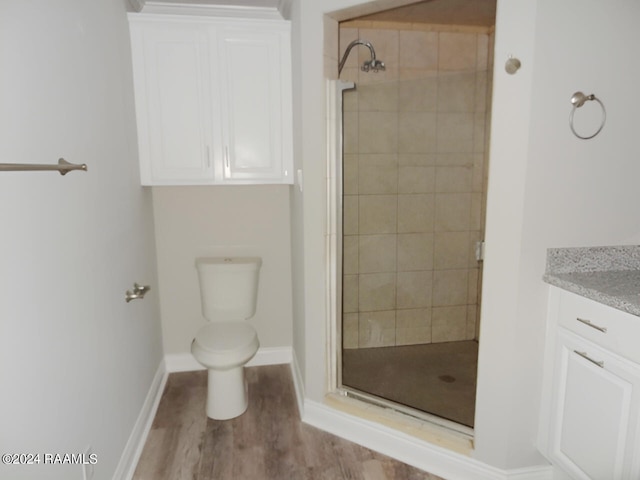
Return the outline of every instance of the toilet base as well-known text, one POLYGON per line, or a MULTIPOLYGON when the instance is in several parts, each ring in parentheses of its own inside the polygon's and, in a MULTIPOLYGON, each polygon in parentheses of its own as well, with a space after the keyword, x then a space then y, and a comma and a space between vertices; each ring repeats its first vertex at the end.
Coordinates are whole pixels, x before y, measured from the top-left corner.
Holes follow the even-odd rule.
POLYGON ((208 384, 206 410, 207 416, 215 420, 226 420, 234 418, 243 414, 246 410, 248 406, 248 389, 244 373, 244 365, 226 370, 218 370, 208 369, 208 384))

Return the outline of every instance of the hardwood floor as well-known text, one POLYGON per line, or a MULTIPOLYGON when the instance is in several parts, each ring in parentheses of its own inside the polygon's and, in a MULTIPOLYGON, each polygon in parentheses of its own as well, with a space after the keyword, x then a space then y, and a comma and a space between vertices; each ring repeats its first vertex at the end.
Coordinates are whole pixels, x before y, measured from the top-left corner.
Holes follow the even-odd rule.
POLYGON ((205 409, 207 375, 205 371, 170 374, 153 423, 133 478, 139 480, 340 480, 441 480, 441 478, 414 468, 303 423, 299 419, 293 386, 288 364, 247 368, 250 403, 246 414, 231 420, 217 421, 206 418, 205 409))

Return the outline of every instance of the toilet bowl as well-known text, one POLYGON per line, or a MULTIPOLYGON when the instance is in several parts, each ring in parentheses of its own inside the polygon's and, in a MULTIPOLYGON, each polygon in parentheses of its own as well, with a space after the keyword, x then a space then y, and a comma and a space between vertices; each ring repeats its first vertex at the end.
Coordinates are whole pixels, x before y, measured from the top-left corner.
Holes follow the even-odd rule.
POLYGON ((248 395, 246 383, 244 376, 244 366, 256 353, 259 347, 259 343, 256 331, 252 326, 246 323, 222 322, 208 324, 197 332, 191 346, 191 351, 196 360, 208 369, 208 389, 206 411, 208 417, 219 420, 224 420, 236 417, 245 412, 248 406, 248 395))
POLYGON ((200 284, 203 316, 210 322, 197 331, 191 345, 191 351, 195 359, 208 369, 208 387, 206 409, 207 417, 218 420, 227 420, 243 414, 248 406, 248 394, 244 371, 244 365, 258 352, 259 342, 256 330, 246 320, 254 315, 256 306, 258 275, 262 260, 256 257, 242 258, 200 258, 196 260, 200 284))

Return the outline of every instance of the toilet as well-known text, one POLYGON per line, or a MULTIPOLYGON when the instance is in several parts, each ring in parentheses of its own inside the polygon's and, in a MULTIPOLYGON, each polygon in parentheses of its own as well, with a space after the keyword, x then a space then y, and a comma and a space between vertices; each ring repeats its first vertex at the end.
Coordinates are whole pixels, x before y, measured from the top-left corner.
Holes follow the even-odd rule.
POLYGON ((255 315, 257 296, 259 272, 262 263, 259 257, 228 257, 224 258, 196 258, 196 265, 199 281, 203 316, 209 322, 197 332, 191 344, 191 351, 196 360, 208 369, 208 387, 206 409, 207 417, 218 420, 226 420, 239 416, 246 411, 248 404, 247 388, 244 373, 244 365, 253 358, 259 347, 259 343, 256 330, 245 321, 255 315))

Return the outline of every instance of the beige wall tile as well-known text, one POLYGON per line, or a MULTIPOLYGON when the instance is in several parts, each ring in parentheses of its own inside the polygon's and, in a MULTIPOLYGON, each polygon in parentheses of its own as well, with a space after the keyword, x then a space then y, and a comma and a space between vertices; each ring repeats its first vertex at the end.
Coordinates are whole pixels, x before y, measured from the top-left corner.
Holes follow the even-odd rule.
POLYGON ((359 232, 359 197, 356 195, 343 195, 343 235, 357 235, 359 232))
POLYGON ((438 67, 438 33, 434 32, 416 31, 399 31, 399 64, 400 68, 412 68, 436 70, 438 67))
POLYGON ((423 309, 404 309, 396 311, 396 345, 405 345, 431 343, 431 308, 423 309))
POLYGON ((358 136, 359 132, 358 119, 358 112, 343 112, 343 150, 345 154, 355 154, 359 153, 359 145, 358 136))
POLYGON ((395 345, 399 346, 404 345, 426 344, 431 343, 431 327, 427 328, 396 328, 396 340, 395 345))
POLYGON ((371 312, 361 313, 359 317, 359 348, 390 346, 395 344, 395 311, 381 311, 379 312, 371 312))
POLYGON ((422 112, 418 113, 408 112, 400 112, 397 117, 398 122, 397 143, 398 153, 435 153, 437 150, 437 138, 438 133, 435 113, 422 112))
POLYGON ((400 166, 398 173, 398 192, 407 194, 418 193, 433 193, 435 190, 435 167, 411 166, 400 166))
POLYGON ((480 153, 475 153, 472 155, 473 161, 473 169, 472 186, 471 192, 486 192, 484 180, 485 178, 484 172, 485 170, 484 154, 480 153))
POLYGON ((464 231, 462 232, 441 232, 435 233, 434 254, 434 268, 437 270, 454 269, 467 269, 469 261, 469 233, 464 231))
POLYGON ((404 79, 400 82, 398 92, 398 109, 402 112, 437 112, 438 88, 438 79, 437 74, 428 71, 418 70, 412 70, 408 72, 402 69, 401 74, 404 76, 413 76, 410 78, 404 79))
POLYGON ((357 313, 359 309, 359 275, 343 275, 343 299, 342 304, 343 313, 357 313))
POLYGON ((433 275, 431 271, 420 271, 418 272, 398 272, 397 277, 397 307, 401 309, 422 308, 431 306, 432 302, 432 289, 433 275))
POLYGON ((363 274, 359 275, 359 287, 358 291, 359 299, 359 312, 379 311, 392 310, 396 308, 396 273, 375 273, 373 274, 363 274))
POLYGON ((393 235, 359 235, 359 273, 396 272, 396 255, 397 237, 394 233, 393 235))
POLYGON ((450 153, 454 152, 467 153, 473 152, 475 126, 474 119, 475 117, 473 113, 437 113, 437 153, 450 153))
POLYGON ((358 195, 358 168, 359 156, 355 154, 343 154, 343 194, 348 195, 358 195))
POLYGON ((472 340, 477 338, 476 334, 478 318, 478 309, 476 305, 469 305, 467 308, 467 315, 466 336, 466 340, 472 340))
POLYGON ((394 112, 360 112, 358 119, 358 131, 359 153, 396 153, 398 150, 398 115, 394 112))
POLYGON ((395 233, 397 220, 397 197, 394 195, 359 195, 359 234, 395 233))
POLYGON ((402 153, 398 153, 398 161, 400 166, 431 166, 436 165, 437 161, 437 155, 434 153, 420 154, 402 153))
POLYGON ((358 92, 359 110, 362 112, 398 112, 398 99, 399 95, 397 82, 391 82, 389 83, 378 83, 361 85, 357 87, 358 92))
POLYGON ((476 84, 475 105, 474 112, 486 112, 488 108, 487 101, 488 75, 486 71, 480 71, 476 73, 476 84))
POLYGON ((461 166, 466 165, 470 166, 474 165, 474 156, 471 152, 461 153, 457 153, 453 152, 451 153, 438 153, 436 156, 436 164, 439 166, 461 166))
POLYGON ((432 232, 434 227, 435 200, 435 196, 431 194, 403 194, 397 196, 397 204, 398 208, 397 217, 397 231, 400 233, 419 233, 432 232))
POLYGON ((359 158, 359 193, 363 195, 372 194, 395 194, 398 190, 398 163, 396 154, 362 154, 359 158))
POLYGON ((431 308, 422 308, 420 309, 400 309, 396 311, 396 328, 410 329, 413 328, 431 328, 431 308))
POLYGON ((452 113, 469 112, 474 112, 476 107, 476 76, 475 72, 450 72, 440 74, 438 81, 438 112, 452 113))
MULTIPOLYGON (((358 89, 352 89, 343 91, 343 112, 351 112, 358 111, 358 89)), ((351 81, 342 77, 341 78, 346 81, 351 81)), ((345 71, 343 69, 343 76, 345 71)))
POLYGON ((344 67, 340 74, 339 78, 346 82, 353 82, 358 84, 359 74, 359 69, 354 67, 344 67))
POLYGON ((473 168, 470 166, 460 166, 450 167, 436 167, 435 190, 438 193, 458 193, 469 192, 471 191, 473 176, 473 168))
POLYGON ((473 129, 474 127, 473 152, 484 152, 485 148, 486 135, 485 134, 485 120, 486 114, 483 112, 478 112, 474 114, 474 122, 473 129))
POLYGON ((359 235, 345 235, 343 238, 343 274, 347 275, 350 274, 357 274, 359 270, 359 235))
POLYGON ((434 241, 433 234, 429 233, 410 233, 408 234, 401 234, 397 235, 397 271, 408 271, 433 270, 434 241))
POLYGON ((440 70, 471 71, 475 71, 477 63, 477 34, 441 32, 439 35, 439 60, 438 65, 440 70))
POLYGON ((467 327, 467 306, 458 306, 456 307, 441 307, 433 309, 432 318, 432 342, 434 343, 465 340, 467 327))
POLYGON ((435 231, 462 231, 469 230, 469 225, 471 210, 471 193, 439 193, 435 195, 435 231))
POLYGON ((358 348, 359 341, 359 337, 358 314, 356 313, 343 314, 342 327, 342 345, 344 349, 358 348))
POLYGON ((433 306, 445 306, 466 305, 468 296, 468 272, 465 268, 460 270, 435 270, 433 281, 433 306))
POLYGON ((476 67, 478 71, 486 71, 489 67, 489 50, 490 44, 489 39, 489 35, 485 34, 478 34, 476 39, 477 43, 477 62, 476 67))
MULTIPOLYGON (((462 340, 477 337, 479 309, 472 304, 477 301, 480 270, 474 255, 475 241, 481 237, 487 176, 486 155, 491 74, 488 68, 492 39, 485 34, 343 28, 340 32, 339 53, 341 57, 350 41, 360 38, 373 42, 378 57, 387 64, 388 70, 377 74, 360 72, 359 67, 370 56, 367 47, 354 47, 340 78, 357 82, 357 89, 344 94, 345 129, 344 190, 344 275, 345 297, 346 316, 343 340, 349 348, 462 340)), ((333 61, 332 54, 326 53, 325 62, 333 61)))
POLYGON ((468 304, 477 304, 479 299, 478 298, 478 288, 479 284, 478 280, 479 274, 479 268, 468 269, 468 298, 467 300, 468 304))
POLYGON ((471 193, 471 213, 469 223, 469 229, 479 231, 482 227, 482 220, 481 216, 482 210, 482 201, 483 195, 480 193, 471 193))

